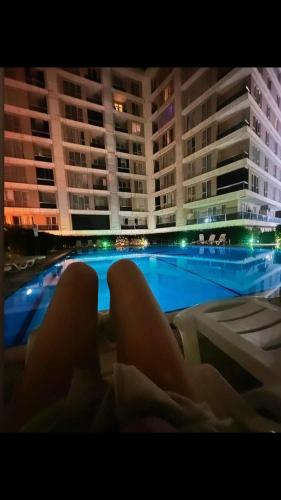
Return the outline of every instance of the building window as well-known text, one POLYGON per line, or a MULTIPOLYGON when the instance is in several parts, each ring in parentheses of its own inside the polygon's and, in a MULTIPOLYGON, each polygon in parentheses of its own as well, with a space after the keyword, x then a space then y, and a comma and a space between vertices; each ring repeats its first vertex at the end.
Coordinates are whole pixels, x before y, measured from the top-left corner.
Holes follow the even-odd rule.
POLYGON ((253 146, 252 151, 252 160, 258 165, 260 165, 260 151, 257 147, 253 146))
POLYGON ((273 190, 273 200, 276 200, 276 187, 274 187, 273 190))
POLYGON ((173 142, 173 129, 169 129, 164 135, 163 133, 162 140, 162 147, 166 147, 168 145, 172 142, 173 142))
POLYGON ((205 102, 202 106, 202 121, 206 119, 210 116, 210 109, 211 105, 210 98, 209 100, 205 102))
POLYGON ((259 193, 259 179, 256 175, 252 174, 251 177, 251 190, 256 193, 259 193))
POLYGON ((141 124, 137 122, 132 122, 132 134, 135 135, 141 135, 142 131, 141 128, 141 124))
POLYGON ((278 95, 277 94, 276 99, 278 107, 280 107, 280 96, 278 95))
POLYGON ((138 116, 140 116, 140 108, 139 104, 133 103, 132 104, 132 114, 138 116))
POLYGON ((270 120, 271 109, 270 106, 267 105, 266 108, 266 117, 270 120))
POLYGON ((267 197, 268 195, 268 182, 265 181, 264 184, 264 197, 267 197))
POLYGON ((209 198, 211 195, 211 181, 207 181, 202 183, 202 198, 209 198))
POLYGON ((116 103, 115 101, 114 105, 114 109, 119 112, 123 112, 123 104, 119 103, 116 103))
POLYGON ((276 117, 275 121, 275 125, 274 125, 277 132, 279 132, 279 121, 276 117))
POLYGON ((258 136, 260 137, 261 133, 261 123, 257 120, 255 116, 253 116, 253 129, 258 136))
POLYGON ((278 144, 275 140, 274 147, 274 152, 277 156, 278 154, 278 144))
POLYGON ((202 161, 202 173, 208 172, 208 171, 212 170, 212 155, 210 154, 206 156, 205 156, 202 161))
POLYGON ((138 155, 142 155, 142 145, 141 143, 137 143, 133 142, 132 145, 133 150, 133 154, 138 155))
POLYGON ((70 96, 78 98, 81 98, 81 88, 80 86, 69 81, 63 81, 63 93, 70 96))
POLYGON ((49 169, 41 168, 36 167, 36 170, 37 184, 48 185, 54 185, 54 175, 53 170, 49 169))
POLYGON ((269 142, 270 142, 269 138, 269 134, 267 131, 265 134, 265 143, 268 147, 269 146, 269 142))
POLYGON ((269 161, 268 157, 264 157, 264 168, 266 172, 268 172, 269 166, 269 161))
POLYGON ((188 187, 187 192, 187 202, 190 202, 195 201, 196 197, 195 196, 195 186, 190 186, 192 187, 188 187))
POLYGON ((193 154, 195 151, 195 137, 194 137, 188 141, 187 144, 187 155, 193 154))
POLYGON ((267 86, 270 91, 271 91, 272 85, 272 83, 270 78, 268 78, 267 81, 267 86))
POLYGON ((68 152, 69 158, 69 165, 86 167, 87 166, 86 161, 86 155, 83 153, 70 151, 68 152))
POLYGON ((82 109, 76 107, 71 105, 65 105, 65 117, 72 120, 83 122, 83 114, 82 109))
POLYGON ((254 98, 259 106, 262 107, 262 94, 258 86, 255 85, 254 88, 254 98))
POLYGON ((202 136, 202 147, 205 147, 211 143, 211 127, 209 127, 203 131, 202 136))
POLYGON ((172 94, 172 90, 171 85, 169 85, 164 89, 163 94, 163 98, 165 103, 169 98, 170 98, 172 94))
POLYGON ((274 165, 273 168, 273 175, 276 179, 277 177, 277 165, 274 165))

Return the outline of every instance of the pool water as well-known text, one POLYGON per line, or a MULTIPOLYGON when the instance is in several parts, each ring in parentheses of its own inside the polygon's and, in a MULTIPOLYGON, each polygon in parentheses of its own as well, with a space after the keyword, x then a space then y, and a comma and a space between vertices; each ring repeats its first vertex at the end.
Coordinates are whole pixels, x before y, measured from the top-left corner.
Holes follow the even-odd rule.
POLYGON ((47 269, 11 295, 5 300, 4 309, 4 341, 5 347, 22 344, 26 342, 30 332, 40 326, 61 274, 71 262, 81 261, 95 269, 99 278, 99 293, 98 310, 104 310, 109 308, 109 291, 106 278, 108 270, 112 263, 122 258, 128 258, 135 262, 142 271, 163 311, 168 312, 213 300, 224 299, 261 292, 271 288, 281 286, 281 250, 222 247, 188 246, 184 248, 151 246, 143 249, 75 251, 65 258, 47 269))

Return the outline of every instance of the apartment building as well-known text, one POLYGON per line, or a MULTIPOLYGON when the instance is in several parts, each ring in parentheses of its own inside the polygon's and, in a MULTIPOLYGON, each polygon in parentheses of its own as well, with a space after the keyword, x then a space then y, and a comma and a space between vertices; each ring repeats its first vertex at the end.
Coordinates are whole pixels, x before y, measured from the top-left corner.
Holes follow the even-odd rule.
POLYGON ((5 182, 4 199, 6 224, 22 226, 64 235, 133 234, 194 229, 218 228, 233 225, 256 226, 266 230, 281 222, 281 68, 150 68, 143 70, 136 68, 5 68, 5 182))

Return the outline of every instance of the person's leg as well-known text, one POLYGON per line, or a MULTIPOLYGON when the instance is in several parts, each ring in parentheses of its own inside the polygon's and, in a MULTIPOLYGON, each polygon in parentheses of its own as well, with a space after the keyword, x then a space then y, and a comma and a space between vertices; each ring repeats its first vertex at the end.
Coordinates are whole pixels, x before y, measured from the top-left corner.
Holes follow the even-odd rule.
POLYGON ((98 288, 98 279, 95 271, 82 263, 74 263, 67 268, 61 277, 54 296, 49 306, 43 323, 37 331, 32 344, 23 375, 23 379, 17 388, 6 413, 6 430, 18 430, 30 417, 66 395, 69 389, 74 369, 78 368, 90 370, 95 378, 100 379, 98 352, 96 342, 98 288))
POLYGON ((195 400, 196 398, 192 390, 186 365, 176 340, 172 332, 167 319, 161 310, 142 273, 132 261, 126 260, 121 260, 111 266, 108 272, 108 282, 110 290, 110 321, 116 332, 117 340, 117 351, 118 361, 135 366, 153 381, 162 389, 173 391, 191 398, 195 400))

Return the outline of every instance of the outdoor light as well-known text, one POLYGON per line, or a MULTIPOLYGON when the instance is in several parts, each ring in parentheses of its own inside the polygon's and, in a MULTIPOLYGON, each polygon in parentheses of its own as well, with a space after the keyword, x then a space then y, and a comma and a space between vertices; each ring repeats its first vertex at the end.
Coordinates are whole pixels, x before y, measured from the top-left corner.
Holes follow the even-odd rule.
POLYGON ((104 240, 101 242, 102 248, 106 248, 104 249, 108 248, 109 244, 110 243, 106 240, 104 240))
POLYGON ((187 242, 185 242, 187 241, 183 239, 182 241, 181 239, 180 245, 182 248, 186 247, 187 242))
POLYGON ((26 295, 30 295, 32 293, 32 289, 30 288, 29 288, 26 293, 26 295))

